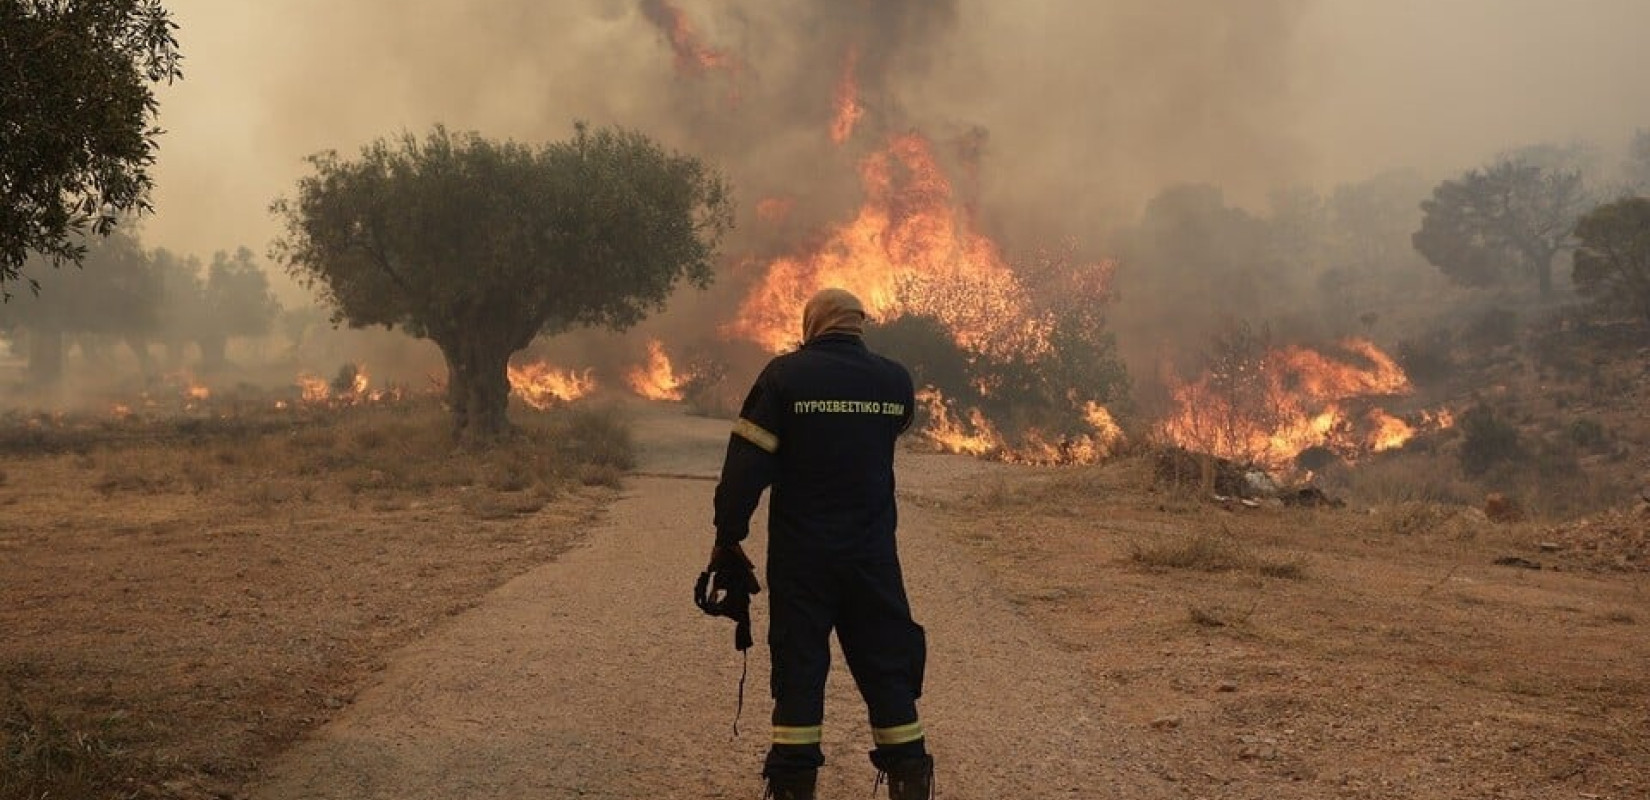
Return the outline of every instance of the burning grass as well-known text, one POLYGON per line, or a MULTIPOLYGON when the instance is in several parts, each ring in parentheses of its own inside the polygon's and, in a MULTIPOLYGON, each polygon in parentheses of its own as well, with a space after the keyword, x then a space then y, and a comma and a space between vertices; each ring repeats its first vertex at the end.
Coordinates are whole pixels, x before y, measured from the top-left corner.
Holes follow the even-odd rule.
POLYGON ((391 649, 482 597, 491 588, 563 551, 606 501, 634 460, 627 419, 615 409, 576 407, 521 417, 521 435, 489 451, 455 450, 439 405, 411 400, 396 405, 339 407, 300 414, 270 409, 236 419, 141 419, 0 429, 10 477, 0 491, 0 677, 0 798, 231 796, 262 758, 339 712, 391 649))

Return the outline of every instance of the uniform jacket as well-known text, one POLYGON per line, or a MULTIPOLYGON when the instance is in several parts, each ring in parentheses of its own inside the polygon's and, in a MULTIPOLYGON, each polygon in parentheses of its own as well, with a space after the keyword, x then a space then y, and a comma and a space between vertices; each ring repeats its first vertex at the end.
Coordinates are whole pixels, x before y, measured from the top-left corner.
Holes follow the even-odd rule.
POLYGON ((871 352, 856 335, 831 333, 817 337, 796 351, 773 359, 760 374, 744 403, 730 440, 715 498, 716 541, 720 546, 740 542, 748 536, 749 522, 763 490, 772 486, 769 516, 769 559, 793 556, 894 557, 896 518, 894 456, 896 438, 911 425, 915 395, 910 375, 902 365, 871 352))

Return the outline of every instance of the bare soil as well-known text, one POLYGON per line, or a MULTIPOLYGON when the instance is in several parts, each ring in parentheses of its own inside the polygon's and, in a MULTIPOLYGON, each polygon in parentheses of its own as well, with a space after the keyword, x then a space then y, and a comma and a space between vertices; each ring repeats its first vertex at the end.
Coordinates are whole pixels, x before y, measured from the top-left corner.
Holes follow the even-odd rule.
MULTIPOLYGON (((635 418, 643 461, 614 503, 600 488, 559 495, 536 510, 490 515, 453 488, 347 500, 348 492, 259 506, 256 484, 222 480, 197 494, 96 488, 110 470, 71 455, 7 463, 0 501, 0 659, 13 692, 73 719, 115 718, 113 733, 167 742, 160 754, 188 766, 157 793, 285 798, 757 797, 768 705, 765 648, 753 650, 740 736, 731 733, 740 663, 727 621, 706 619, 690 604, 689 589, 708 549, 710 496, 727 425, 656 406, 635 418)), ((1547 531, 1535 525, 1495 525, 1470 509, 1415 504, 1369 509, 1226 508, 1192 489, 1153 486, 1149 462, 1133 459, 1077 470, 1038 470, 914 452, 901 454, 902 550, 915 611, 932 639, 925 715, 938 761, 941 798, 1639 798, 1650 794, 1650 600, 1643 571, 1599 570, 1596 553, 1543 552, 1547 531), (1512 555, 1541 568, 1495 565, 1512 555)), ((864 711, 839 663, 829 698, 822 797, 864 796, 872 785, 864 711)))

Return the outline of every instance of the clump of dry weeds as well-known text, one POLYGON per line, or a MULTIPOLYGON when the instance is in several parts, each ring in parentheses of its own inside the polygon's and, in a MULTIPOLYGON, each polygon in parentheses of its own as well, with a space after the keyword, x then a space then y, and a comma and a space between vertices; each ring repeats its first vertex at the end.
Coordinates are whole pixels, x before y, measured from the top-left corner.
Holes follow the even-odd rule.
POLYGON ((1300 555, 1278 558, 1257 553, 1228 531, 1218 534, 1200 532, 1194 535, 1165 537, 1149 542, 1134 542, 1130 548, 1130 561, 1149 570, 1176 570, 1214 573, 1240 571, 1281 579, 1300 580, 1307 576, 1308 566, 1306 559, 1300 555))
POLYGON ((90 728, 74 725, 56 715, 30 706, 14 696, 0 706, 0 797, 40 798, 147 797, 147 787, 160 772, 155 764, 121 744, 114 730, 116 720, 105 720, 102 725, 90 728))

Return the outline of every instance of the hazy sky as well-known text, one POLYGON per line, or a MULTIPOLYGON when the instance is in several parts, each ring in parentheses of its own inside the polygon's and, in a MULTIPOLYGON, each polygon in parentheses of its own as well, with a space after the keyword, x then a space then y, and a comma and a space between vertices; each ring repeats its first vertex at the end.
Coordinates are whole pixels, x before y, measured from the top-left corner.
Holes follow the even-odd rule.
MULTIPOLYGON (((918 126, 941 137, 972 128, 989 133, 989 157, 981 169, 989 207, 1065 230, 1114 226, 1166 183, 1194 180, 1221 183, 1237 197, 1261 197, 1270 186, 1304 182, 1326 185, 1406 165, 1435 174, 1474 165, 1500 149, 1540 140, 1592 139, 1615 148, 1637 127, 1650 127, 1650 92, 1643 38, 1650 29, 1647 0, 1046 0, 958 0, 955 19, 888 39, 922 56, 890 64, 880 111, 888 128, 918 126)), ((524 139, 562 138, 575 118, 640 127, 684 148, 717 140, 703 133, 740 118, 725 109, 716 79, 675 75, 668 46, 628 0, 351 0, 168 0, 181 27, 186 79, 161 91, 163 137, 147 243, 201 254, 245 244, 262 253, 277 229, 266 207, 304 172, 302 156, 326 147, 351 152, 372 138, 441 121, 454 128, 524 139)), ((753 66, 746 113, 730 171, 760 185, 805 175, 823 110, 840 63, 807 55, 836 0, 679 0, 710 41, 740 55, 753 66)), ((798 177, 794 191, 806 197, 810 180, 798 177)))

